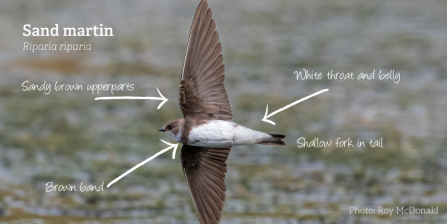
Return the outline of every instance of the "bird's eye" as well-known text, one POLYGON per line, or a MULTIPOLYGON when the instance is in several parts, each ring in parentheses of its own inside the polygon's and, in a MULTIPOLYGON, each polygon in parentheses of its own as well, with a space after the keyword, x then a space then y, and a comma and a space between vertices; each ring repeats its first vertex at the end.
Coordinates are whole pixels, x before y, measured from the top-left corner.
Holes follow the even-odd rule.
POLYGON ((169 125, 168 124, 167 129, 172 129, 172 127, 173 126, 169 125))

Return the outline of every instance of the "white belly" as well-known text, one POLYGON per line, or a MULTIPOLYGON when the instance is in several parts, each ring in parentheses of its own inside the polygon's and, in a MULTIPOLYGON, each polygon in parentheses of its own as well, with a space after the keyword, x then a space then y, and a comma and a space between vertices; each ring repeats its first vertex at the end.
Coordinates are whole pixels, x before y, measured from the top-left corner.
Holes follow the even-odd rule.
POLYGON ((217 148, 222 147, 227 147, 235 145, 250 144, 255 144, 260 142, 264 139, 272 137, 265 133, 253 130, 239 125, 233 122, 217 120, 214 120, 207 123, 193 128, 189 134, 188 145, 217 148))

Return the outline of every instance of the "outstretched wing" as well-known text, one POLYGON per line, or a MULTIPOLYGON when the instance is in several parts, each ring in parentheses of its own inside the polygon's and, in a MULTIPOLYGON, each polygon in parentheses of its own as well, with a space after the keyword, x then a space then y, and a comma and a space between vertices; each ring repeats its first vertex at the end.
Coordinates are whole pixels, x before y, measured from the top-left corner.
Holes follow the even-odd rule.
POLYGON ((192 24, 186 52, 179 92, 179 103, 184 116, 185 117, 192 115, 200 116, 207 115, 210 119, 215 119, 231 121, 233 118, 232 111, 224 85, 224 71, 223 58, 221 54, 221 46, 216 28, 215 22, 212 18, 212 11, 208 8, 208 4, 206 0, 202 0, 197 10, 192 24))
POLYGON ((181 152, 181 160, 185 178, 197 213, 201 224, 217 224, 221 217, 221 212, 223 208, 223 202, 225 199, 225 194, 226 186, 224 181, 226 170, 226 161, 230 153, 231 147, 225 148, 207 148, 183 145, 181 152))

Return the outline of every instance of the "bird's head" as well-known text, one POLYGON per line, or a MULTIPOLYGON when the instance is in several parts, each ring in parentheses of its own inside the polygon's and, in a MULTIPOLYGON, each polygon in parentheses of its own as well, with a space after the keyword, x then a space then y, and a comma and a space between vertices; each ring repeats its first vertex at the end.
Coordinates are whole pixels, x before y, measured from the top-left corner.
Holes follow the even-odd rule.
POLYGON ((183 125, 183 119, 178 119, 180 120, 175 120, 167 122, 159 131, 164 132, 173 139, 180 143, 181 139, 181 129, 183 125))

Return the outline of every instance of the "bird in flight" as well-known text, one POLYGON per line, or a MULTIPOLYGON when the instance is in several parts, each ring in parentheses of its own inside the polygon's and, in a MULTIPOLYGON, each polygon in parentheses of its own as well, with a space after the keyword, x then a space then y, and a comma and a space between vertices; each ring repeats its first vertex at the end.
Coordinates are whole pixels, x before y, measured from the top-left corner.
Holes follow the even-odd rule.
POLYGON ((199 5, 194 17, 187 46, 179 90, 179 102, 184 118, 167 122, 159 131, 164 132, 176 141, 183 144, 181 151, 181 161, 184 174, 197 214, 201 224, 215 224, 220 221, 226 187, 224 180, 226 172, 226 161, 233 145, 259 144, 283 146, 286 144, 282 140, 286 135, 264 133, 248 128, 233 122, 233 115, 224 84, 224 71, 223 58, 221 53, 222 49, 214 20, 212 18, 212 12, 206 0, 202 0, 199 5))

